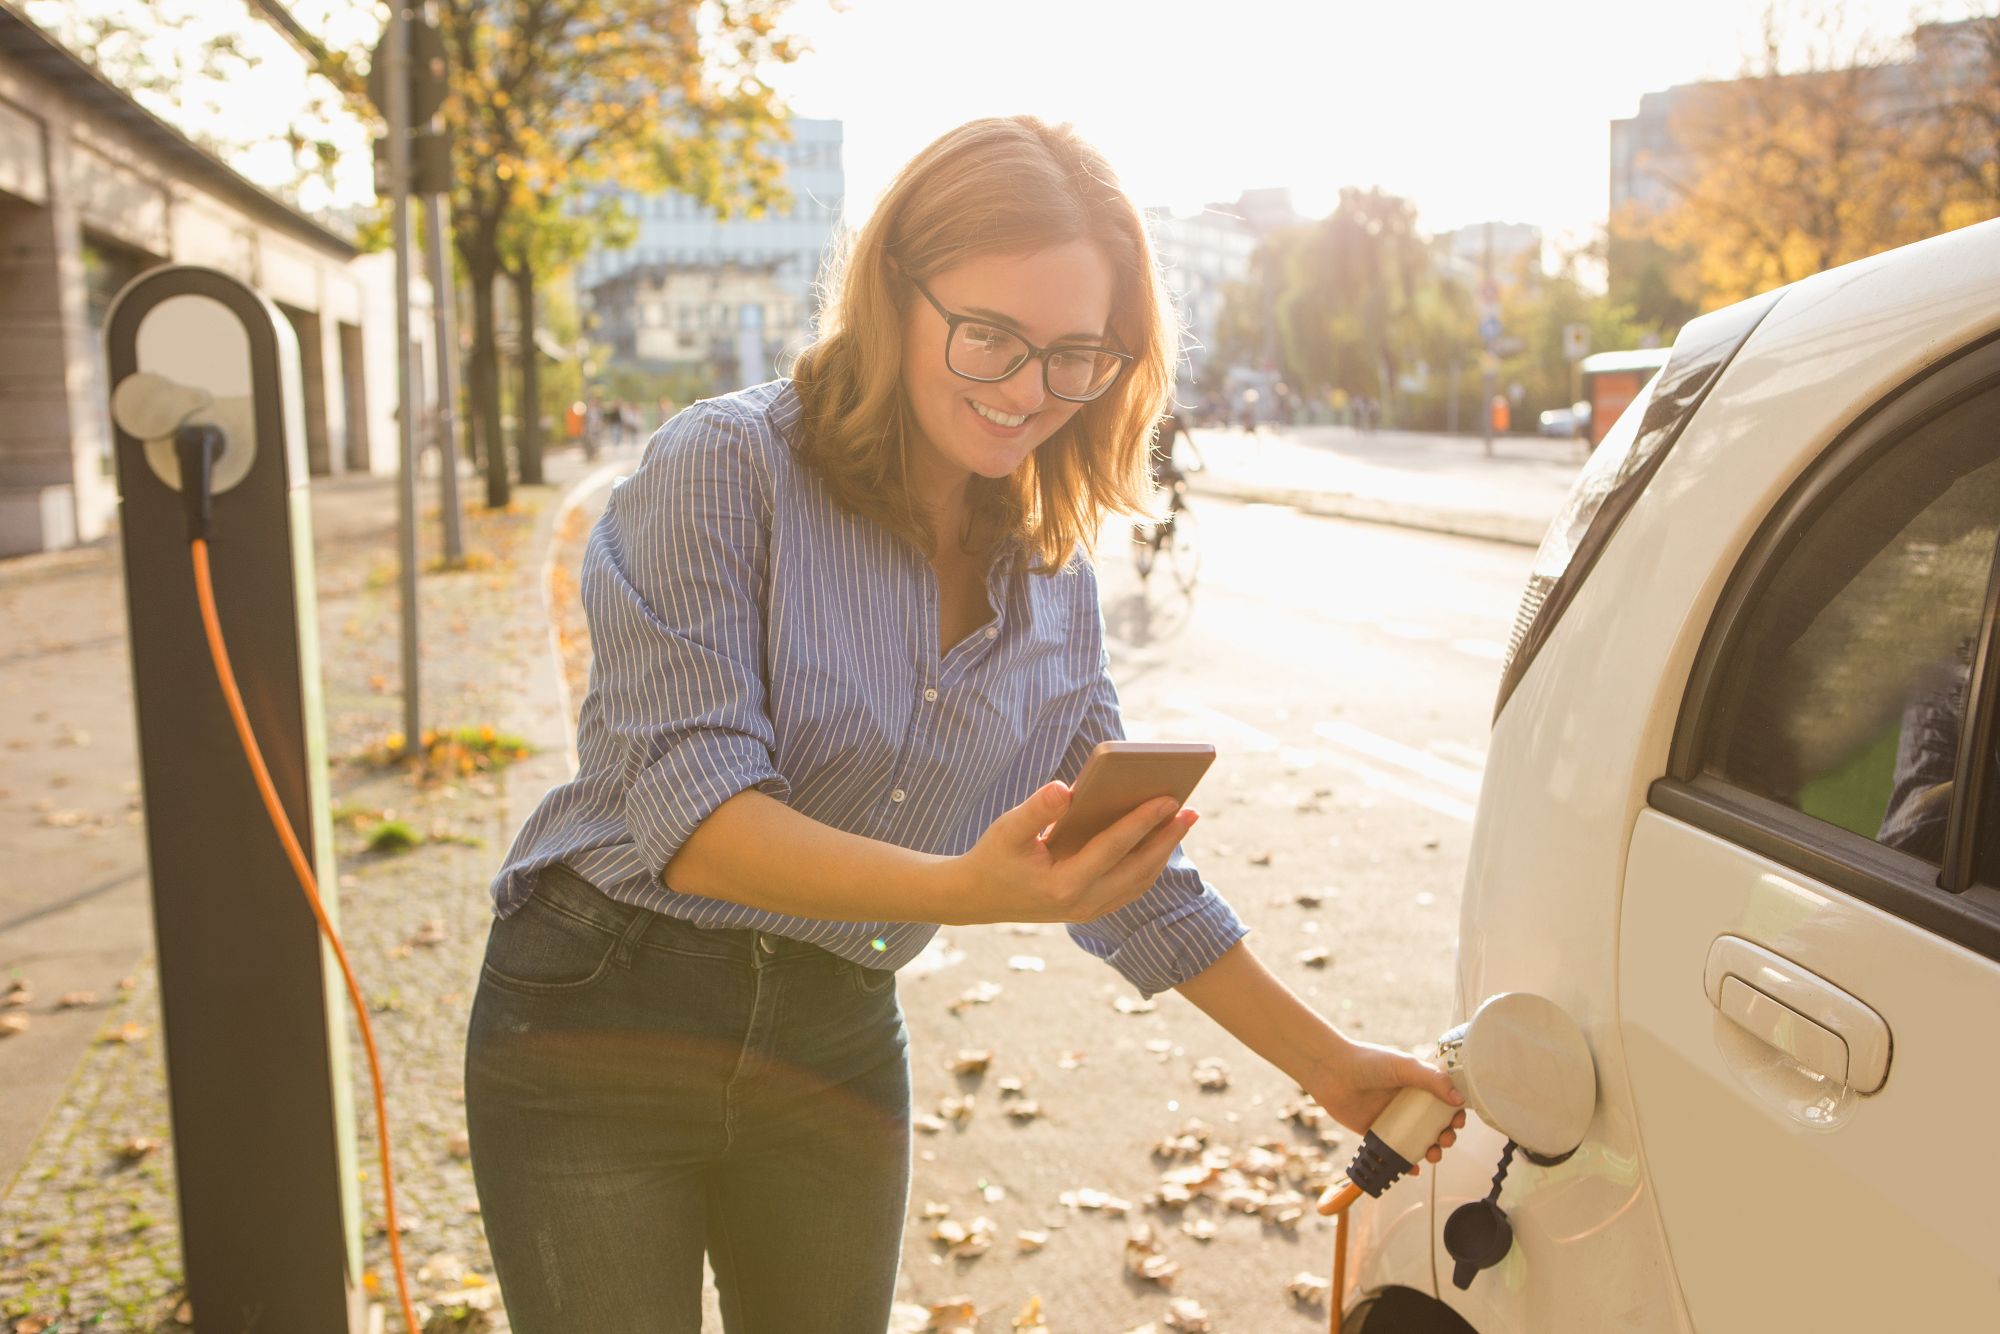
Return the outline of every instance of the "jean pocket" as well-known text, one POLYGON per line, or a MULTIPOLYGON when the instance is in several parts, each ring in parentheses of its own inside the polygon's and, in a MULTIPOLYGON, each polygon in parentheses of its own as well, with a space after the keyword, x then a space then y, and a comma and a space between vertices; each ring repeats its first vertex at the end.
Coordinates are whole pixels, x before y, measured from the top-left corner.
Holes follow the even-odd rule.
POLYGON ((614 968, 619 937, 610 931, 543 903, 534 895, 511 916, 493 921, 481 974, 498 988, 523 994, 545 996, 578 992, 596 983, 614 968))
POLYGON ((842 968, 854 989, 863 997, 877 997, 892 988, 895 981, 895 970, 875 969, 843 959, 842 968))

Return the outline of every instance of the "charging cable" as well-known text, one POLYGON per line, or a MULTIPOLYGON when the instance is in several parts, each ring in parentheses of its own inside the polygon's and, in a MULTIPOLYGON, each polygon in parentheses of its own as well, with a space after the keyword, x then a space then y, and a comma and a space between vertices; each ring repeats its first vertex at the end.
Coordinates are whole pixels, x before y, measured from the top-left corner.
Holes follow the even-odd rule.
POLYGON ((389 1245, 400 1305, 409 1334, 421 1334, 411 1298, 400 1244, 383 1081, 367 1008, 342 943, 324 910, 315 876, 282 805, 254 735, 234 675, 216 611, 208 551, 213 469, 224 443, 222 431, 213 425, 183 426, 174 435, 192 554, 195 590, 216 676, 265 808, 321 931, 338 961, 358 1023, 371 1077, 389 1245))

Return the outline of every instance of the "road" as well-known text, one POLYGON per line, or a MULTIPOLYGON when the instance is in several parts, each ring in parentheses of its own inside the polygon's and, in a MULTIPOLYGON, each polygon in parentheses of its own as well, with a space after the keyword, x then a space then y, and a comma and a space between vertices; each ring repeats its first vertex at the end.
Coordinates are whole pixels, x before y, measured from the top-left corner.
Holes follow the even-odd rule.
MULTIPOLYGON (((1128 731, 1135 738, 1214 741, 1220 757, 1190 804, 1204 814, 1185 848, 1253 929, 1251 944, 1274 971, 1355 1038, 1407 1047, 1434 1039, 1450 1018, 1457 905, 1500 659, 1532 554, 1521 548, 1305 516, 1287 509, 1198 497, 1206 553, 1195 596, 1183 599, 1159 570, 1142 589, 1120 543, 1100 553, 1105 612, 1128 731), (1298 956, 1320 946, 1331 959, 1317 967, 1298 956)), ((916 1181, 905 1245, 902 1298, 920 1306, 963 1294, 998 1328, 1038 1296, 1052 1329, 1118 1331, 1165 1318, 1168 1289, 1125 1274, 1125 1239, 1147 1222, 1180 1272, 1170 1292, 1199 1301, 1222 1332, 1323 1328, 1324 1308, 1295 1306, 1283 1289, 1297 1273, 1330 1274, 1332 1228, 1310 1212, 1295 1228, 1200 1201, 1182 1211, 1146 1208, 1169 1164, 1150 1150, 1197 1115, 1212 1128, 1211 1146, 1243 1150, 1263 1139, 1287 1154, 1311 1142, 1277 1115, 1299 1090, 1175 994, 1134 1015, 1115 1007, 1131 990, 1051 927, 957 930, 899 984, 911 1028, 918 1111, 971 1092, 975 1112, 963 1125, 917 1139, 916 1181), (981 1259, 948 1259, 924 1210, 934 1201, 962 1226, 988 1217, 996 1241, 981 1259), (1063 1192, 1097 1188, 1134 1205, 1123 1219, 1061 1203, 1063 1192), (1006 1116, 1000 1081, 1014 1077, 1047 1115, 1022 1124, 1006 1116), (960 1049, 992 1051, 984 1079, 955 1077, 944 1066, 960 1049), (1196 1065, 1213 1057, 1228 1068, 1228 1087, 1206 1092, 1194 1079, 1196 1065), (990 1004, 952 1005, 981 982, 1002 988, 990 1004), (1202 1218, 1218 1225, 1212 1241, 1196 1241, 1181 1225, 1202 1218), (1018 1231, 1048 1232, 1039 1252, 1021 1253, 1018 1231), (1040 972, 1009 967, 1015 955, 1041 959, 1040 972)), ((1352 1135, 1329 1155, 1344 1166, 1352 1135)))

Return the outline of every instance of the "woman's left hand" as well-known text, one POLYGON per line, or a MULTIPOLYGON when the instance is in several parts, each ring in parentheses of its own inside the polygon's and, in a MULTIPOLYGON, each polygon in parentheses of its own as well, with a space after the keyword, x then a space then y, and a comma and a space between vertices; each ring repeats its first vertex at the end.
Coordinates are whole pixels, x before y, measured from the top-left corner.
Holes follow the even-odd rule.
MULTIPOLYGON (((1304 1085, 1308 1093, 1338 1122, 1357 1133, 1366 1132, 1402 1088, 1416 1084, 1454 1107, 1464 1103, 1445 1071, 1391 1047, 1349 1041, 1304 1085)), ((1425 1155, 1425 1161, 1436 1163, 1455 1140, 1455 1130, 1464 1126, 1465 1114, 1461 1109, 1425 1155)), ((1421 1164, 1412 1166, 1411 1175, 1417 1175, 1421 1164)))

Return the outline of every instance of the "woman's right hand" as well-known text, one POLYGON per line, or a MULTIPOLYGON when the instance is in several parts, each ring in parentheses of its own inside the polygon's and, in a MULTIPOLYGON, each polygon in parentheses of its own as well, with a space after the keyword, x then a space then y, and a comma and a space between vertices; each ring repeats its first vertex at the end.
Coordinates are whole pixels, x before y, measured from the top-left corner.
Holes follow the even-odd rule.
POLYGON ((1059 859, 1050 853, 1041 835, 1069 808, 1071 787, 1055 780, 995 820, 968 852, 947 861, 949 882, 939 921, 953 926, 995 922, 1087 922, 1136 900, 1153 885, 1177 846, 1199 816, 1166 796, 1134 809, 1069 856, 1059 859))

